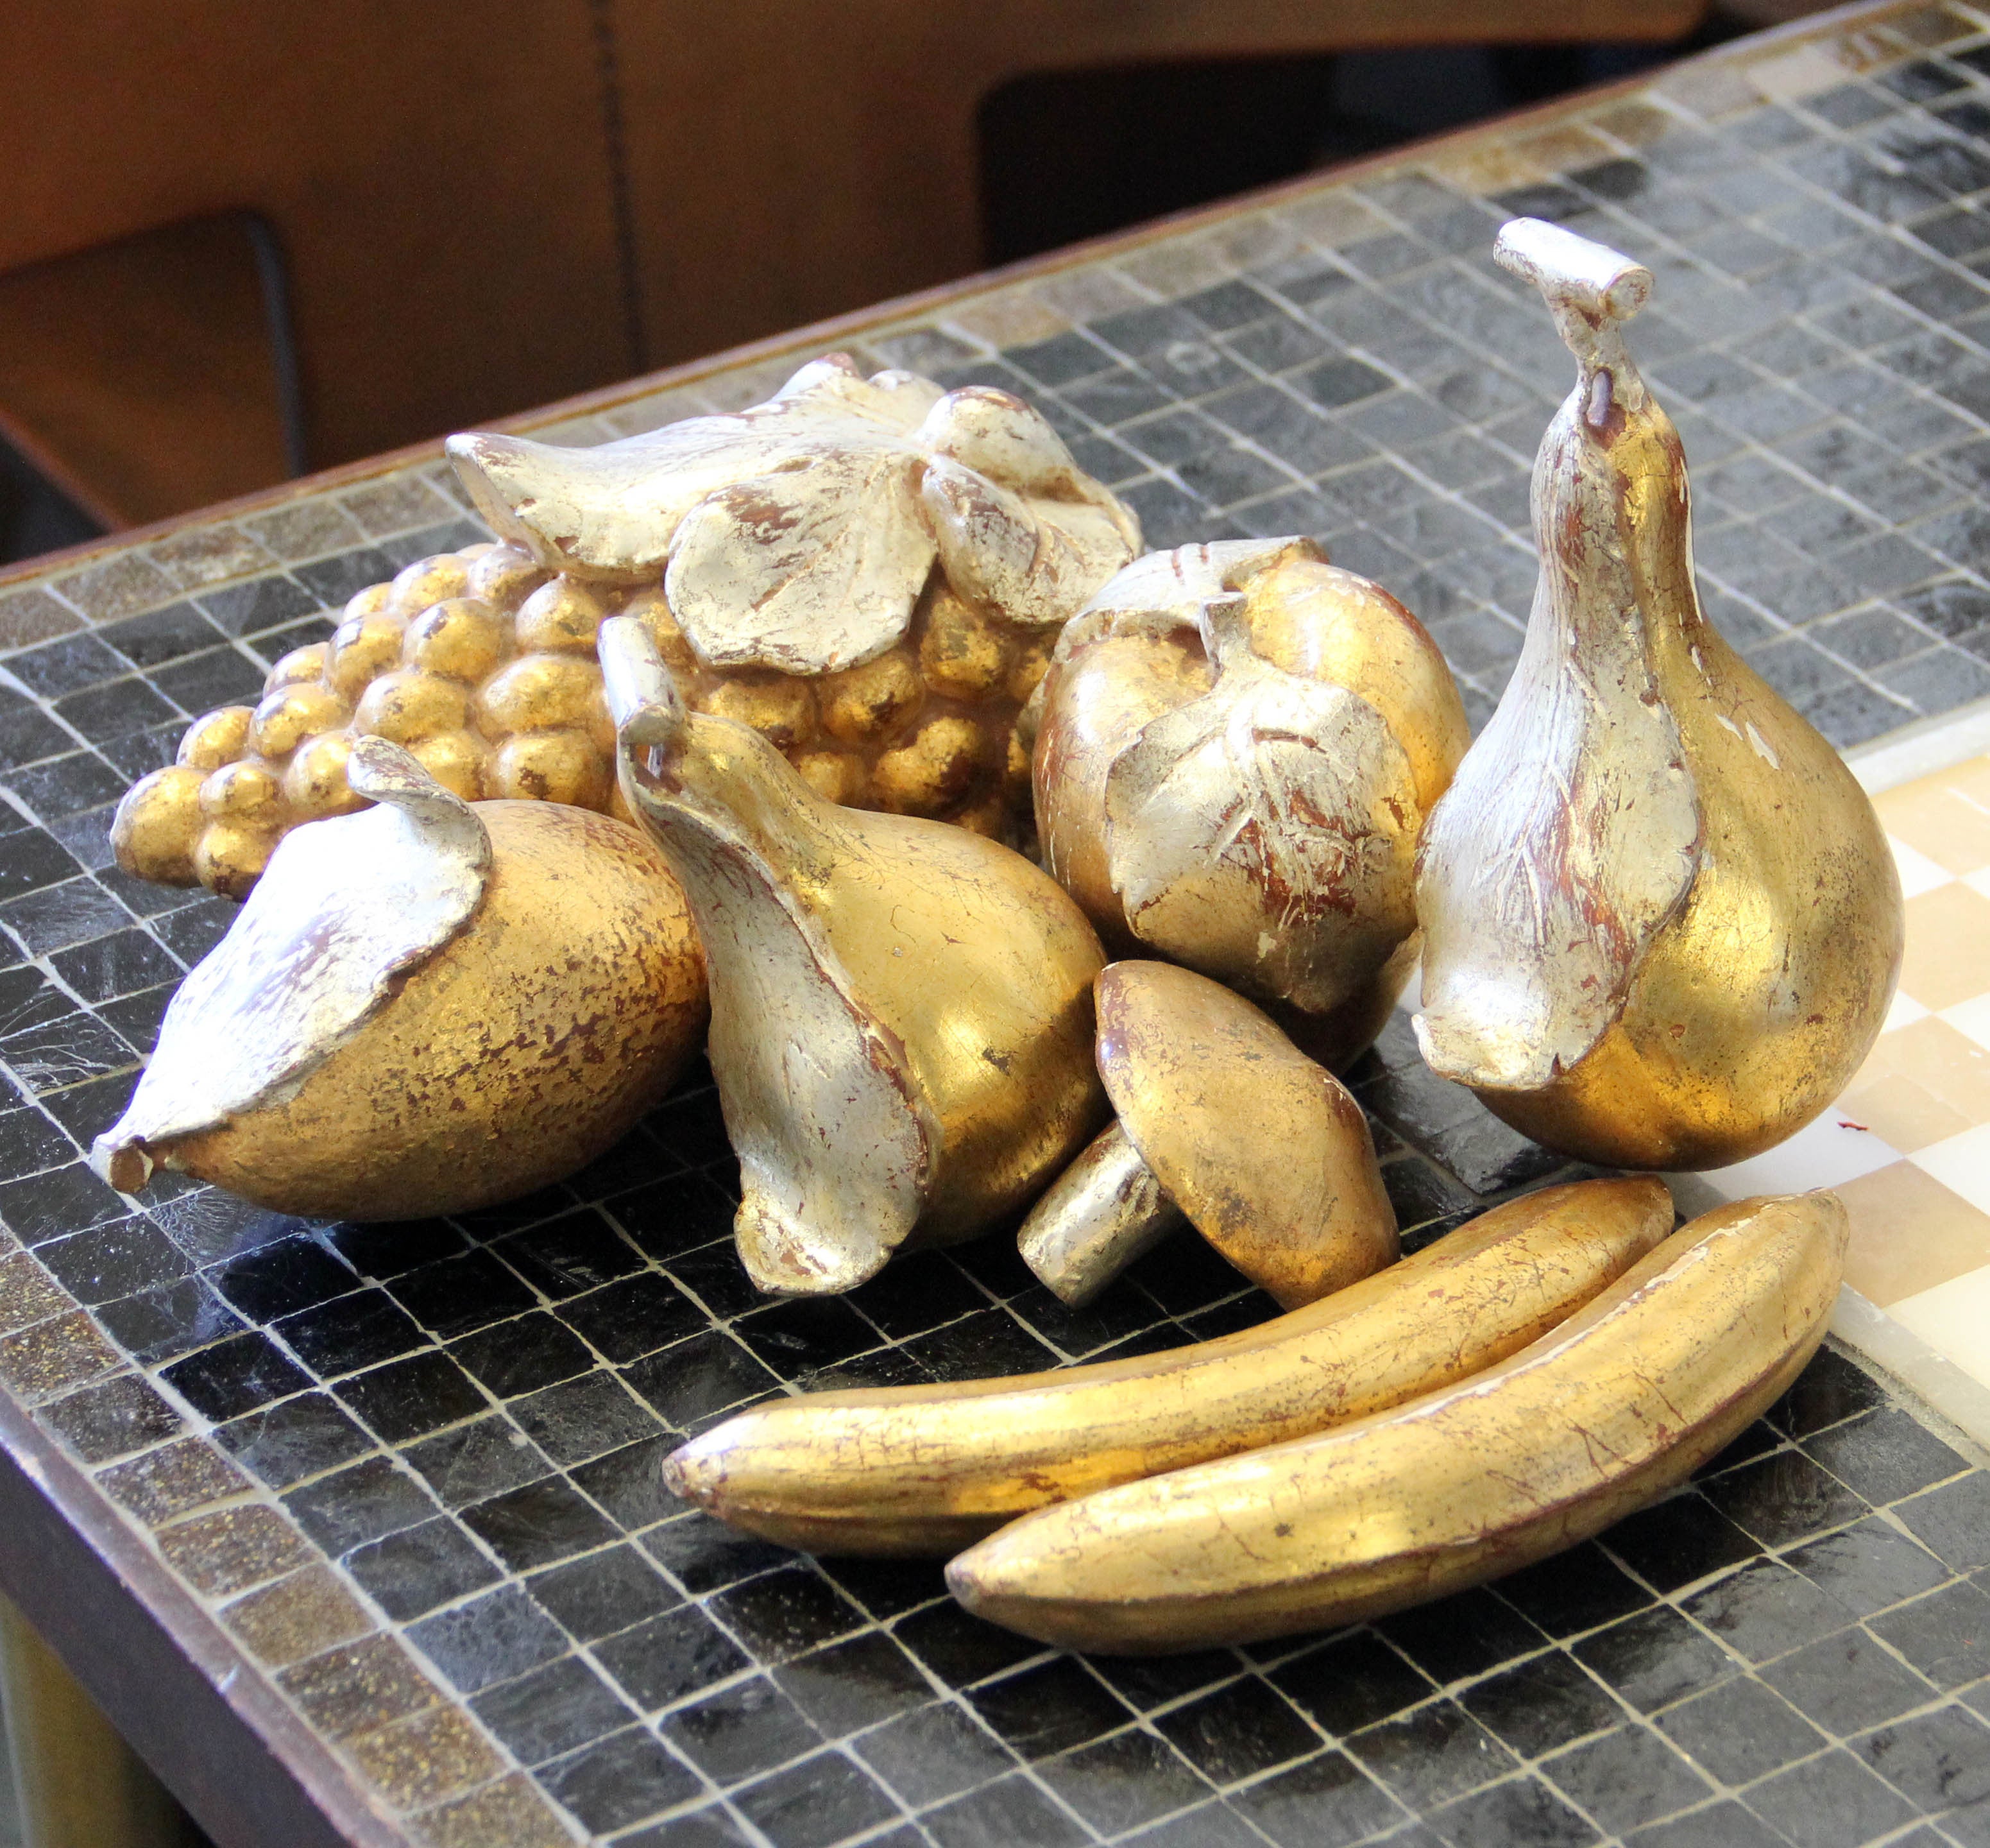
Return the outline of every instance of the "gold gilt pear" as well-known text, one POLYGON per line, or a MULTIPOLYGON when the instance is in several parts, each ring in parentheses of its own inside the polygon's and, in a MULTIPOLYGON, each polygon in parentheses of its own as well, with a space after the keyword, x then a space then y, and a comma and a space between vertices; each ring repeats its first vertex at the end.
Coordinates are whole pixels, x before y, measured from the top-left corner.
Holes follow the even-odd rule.
POLYGON ((971 1236, 1031 1198, 1101 1125, 1106 1108, 1093 1061, 1092 983, 1105 957, 1076 902, 1020 854, 957 826, 840 807, 814 793, 769 742, 744 724, 684 709, 647 629, 624 617, 603 624, 600 647, 610 702, 620 729, 622 790, 682 882, 707 953, 714 1002, 709 1051, 728 1130, 741 1161, 742 1199, 735 1227, 743 1263, 759 1288, 796 1295, 842 1291, 868 1279, 905 1242, 946 1242, 971 1236))
POLYGON ((1540 575, 1525 647, 1499 708, 1430 817, 1419 854, 1416 909, 1425 937, 1420 1044, 1435 1071, 1470 1086, 1500 1118, 1547 1146, 1600 1163, 1665 1169, 1719 1167, 1788 1138, 1829 1104, 1856 1069, 1883 1024, 1903 953, 1903 905, 1895 868, 1871 804, 1832 747, 1740 660, 1703 615, 1694 586, 1686 467, 1677 431, 1639 379, 1620 331, 1650 292, 1650 273, 1615 252, 1538 220, 1517 219, 1500 233, 1499 260, 1539 285, 1579 366, 1577 382, 1543 440, 1532 486, 1540 575))

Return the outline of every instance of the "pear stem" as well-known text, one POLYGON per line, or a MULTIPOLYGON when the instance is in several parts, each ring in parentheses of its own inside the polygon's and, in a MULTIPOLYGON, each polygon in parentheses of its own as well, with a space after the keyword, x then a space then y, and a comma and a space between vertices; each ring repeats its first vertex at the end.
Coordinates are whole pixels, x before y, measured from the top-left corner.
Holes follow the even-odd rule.
POLYGON ((1578 361, 1584 420, 1599 430, 1605 426, 1614 404, 1634 412, 1644 399, 1643 384, 1623 342, 1622 328, 1647 302, 1654 282, 1650 270, 1613 250, 1543 220, 1520 217, 1503 226, 1496 243, 1495 257, 1502 267, 1534 284, 1540 291, 1564 341, 1578 361))
POLYGON ((623 748, 660 747, 667 751, 680 742, 685 723, 685 707, 652 636, 637 618, 617 616, 603 622, 598 634, 598 657, 602 670, 606 701, 623 748))

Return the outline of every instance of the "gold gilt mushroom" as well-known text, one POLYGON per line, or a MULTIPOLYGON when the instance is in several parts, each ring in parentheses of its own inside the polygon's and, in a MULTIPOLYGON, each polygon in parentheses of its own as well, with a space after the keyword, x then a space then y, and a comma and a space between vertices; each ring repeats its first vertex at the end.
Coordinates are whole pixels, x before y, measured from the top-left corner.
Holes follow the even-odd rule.
POLYGON ((1132 960, 1109 964, 1096 978, 1097 1066, 1119 1119, 1084 1152, 1033 1210, 1018 1235, 1020 1252, 1039 1279, 1072 1306, 1082 1306, 1185 1216, 1217 1252, 1289 1311, 1314 1301, 1395 1262, 1398 1231, 1362 1112, 1341 1084, 1297 1048, 1266 1014, 1215 981, 1170 964, 1132 960))

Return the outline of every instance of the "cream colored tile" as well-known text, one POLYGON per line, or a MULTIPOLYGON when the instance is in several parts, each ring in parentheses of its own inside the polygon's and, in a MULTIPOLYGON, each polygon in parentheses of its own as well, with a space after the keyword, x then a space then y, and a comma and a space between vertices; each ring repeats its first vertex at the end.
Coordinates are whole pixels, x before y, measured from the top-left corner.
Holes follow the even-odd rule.
POLYGON ((1886 1313, 1981 1384, 1990 1386, 1990 1265, 1987 1265, 1889 1305, 1886 1313))
POLYGON ((1846 1281, 1867 1299, 1884 1307, 1990 1262, 1990 1214, 1960 1197, 1912 1161, 1903 1161, 1842 1184, 1835 1189, 1846 1204, 1852 1225, 1846 1281))
POLYGON ((1890 835, 1888 841, 1895 858, 1904 897, 1910 899, 1951 882, 1957 875, 1901 840, 1890 835))
POLYGON ((1990 1054, 1944 1016, 1931 1015, 1895 1031, 1882 1034, 1859 1074, 1835 1107, 1840 1117, 1863 1124, 1904 1153, 1911 1153, 1990 1122, 1990 1054))
POLYGON ((1950 766, 1928 780, 1941 781, 1944 786, 1972 801, 1980 808, 1990 813, 1990 755, 1981 755, 1950 766))
POLYGON ((1907 902, 1906 953, 1899 987, 1934 1012, 1990 992, 1990 898, 1965 885, 1954 882, 1907 902))
POLYGON ((1882 794, 1875 805, 1890 835, 1951 874, 1960 875, 1990 868, 1990 809, 1974 788, 1958 785, 1954 772, 1942 772, 1882 794))
POLYGON ((1929 1016, 1929 1011, 1910 997, 1897 990, 1890 1005, 1889 1011, 1882 1029, 1882 1037, 1929 1016))
POLYGON ((1937 1018, 1948 1024, 1978 1045, 1990 1048, 1990 996, 1978 996, 1942 1010, 1937 1018))
POLYGON ((1990 1125, 1980 1125, 1914 1152, 1910 1157, 1912 1163, 1975 1207, 1990 1213, 1990 1125))
POLYGON ((1807 43, 1790 51, 1757 59, 1747 68, 1746 77, 1761 97, 1773 101, 1792 100, 1842 84, 1847 74, 1825 46, 1807 43))
POLYGON ((1635 150, 1646 147, 1680 127, 1679 117, 1642 97, 1609 105, 1588 117, 1589 127, 1608 134, 1635 150))
POLYGON ((1834 1186, 1899 1161, 1900 1153, 1876 1133, 1846 1127, 1843 1114, 1834 1107, 1778 1147, 1741 1163, 1703 1173, 1697 1178, 1723 1199, 1735 1200, 1759 1194, 1797 1192, 1834 1186))
POLYGON ((949 318, 972 335, 1000 346, 1041 341, 1068 330, 1071 324, 1067 316, 1054 310, 1027 286, 1019 286, 957 305, 949 311, 949 318))

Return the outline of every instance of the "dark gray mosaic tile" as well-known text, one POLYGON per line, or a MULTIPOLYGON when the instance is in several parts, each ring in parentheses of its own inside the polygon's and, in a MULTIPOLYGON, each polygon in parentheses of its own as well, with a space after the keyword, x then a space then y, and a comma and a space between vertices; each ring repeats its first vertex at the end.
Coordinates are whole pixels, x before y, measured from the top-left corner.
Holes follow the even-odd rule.
MULTIPOLYGON (((864 1734, 853 1748, 869 1768, 910 1808, 935 1805, 1014 1770, 1017 1761, 964 1708, 951 1702, 922 1706, 864 1734)), ((1207 1794, 1206 1788, 1187 1779, 1197 1796, 1207 1794)), ((1165 1755, 1165 1749, 1150 1738, 1146 1742, 1165 1755)))
POLYGON ((1647 1729, 1627 1726, 1543 1759, 1540 1768, 1553 1784, 1609 1830, 1625 1833, 1700 1801, 1710 1793, 1710 1785, 1666 1740, 1647 1729))
POLYGON ((1367 1771, 1400 1799, 1418 1811, 1427 1811, 1505 1776, 1516 1766, 1513 1756, 1452 1700, 1442 1700, 1352 1736, 1345 1741, 1347 1750, 1367 1771))
POLYGON ((1937 1814, 1949 1809, 1979 1806, 1990 1797, 1990 1727, 1967 1710, 1952 1707, 1899 1720, 1852 1741, 1852 1751, 1923 1813, 1937 1814))
POLYGON ((1570 1656, 1552 1650, 1478 1682, 1459 1697, 1462 1705, 1482 1725, 1522 1758, 1532 1758, 1557 1744, 1615 1727, 1625 1717, 1622 1707, 1570 1656))
POLYGON ((1074 1848, 1085 1842, 1088 1832, 1034 1785, 1020 1775, 1012 1775, 925 1815, 921 1819, 930 1838, 940 1848, 1000 1848, 1001 1844, 1025 1841, 1051 1848, 1074 1848))
POLYGON ((1876 1516, 1788 1551, 1785 1559, 1854 1616, 1864 1617, 1944 1583, 1949 1575, 1941 1562, 1909 1537, 1876 1516))
POLYGON ((1818 1844, 1818 1848, 1870 1841, 1914 1819, 1914 1807, 1842 1748, 1759 1783, 1746 1793, 1745 1802, 1757 1816, 1792 1840, 1818 1844))
POLYGON ((218 1428, 216 1438, 236 1462, 272 1488, 281 1490, 351 1462, 375 1448, 374 1440, 325 1394, 311 1391, 234 1418, 218 1428))
POLYGON ((1829 1734, 1842 1738, 1925 1704, 1934 1691, 1927 1679, 1900 1663, 1871 1636, 1856 1626, 1785 1656, 1764 1671, 1763 1679, 1807 1717, 1829 1734))

